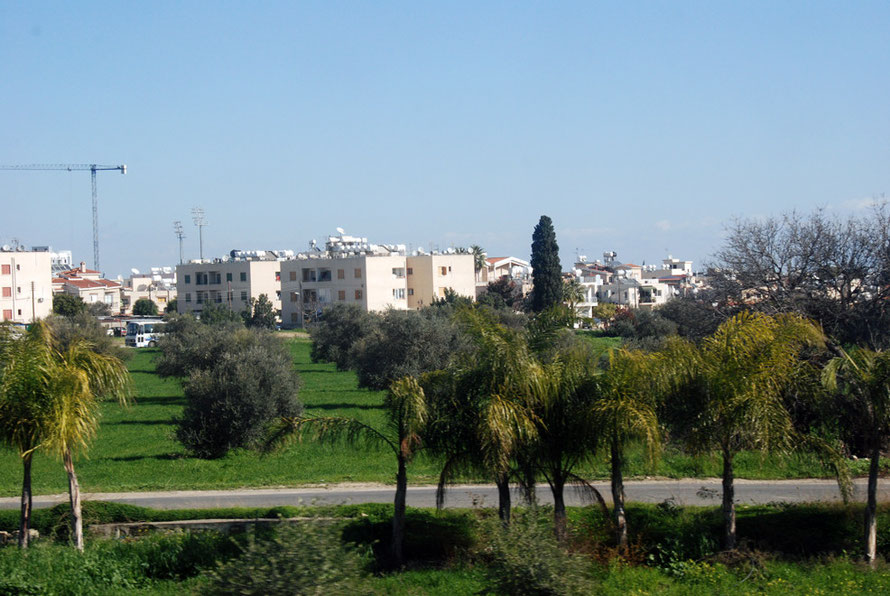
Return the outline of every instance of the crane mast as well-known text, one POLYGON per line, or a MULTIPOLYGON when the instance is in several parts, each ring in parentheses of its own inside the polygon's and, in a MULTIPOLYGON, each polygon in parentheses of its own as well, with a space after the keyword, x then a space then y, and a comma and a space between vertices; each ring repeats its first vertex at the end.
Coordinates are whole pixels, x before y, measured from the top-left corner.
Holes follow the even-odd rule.
POLYGON ((121 174, 126 174, 127 165, 69 164, 29 164, 27 165, 0 165, 0 170, 19 170, 44 171, 57 170, 76 171, 89 170, 91 174, 93 245, 94 267, 97 271, 101 271, 100 264, 98 229, 98 202, 96 172, 120 170, 121 174))

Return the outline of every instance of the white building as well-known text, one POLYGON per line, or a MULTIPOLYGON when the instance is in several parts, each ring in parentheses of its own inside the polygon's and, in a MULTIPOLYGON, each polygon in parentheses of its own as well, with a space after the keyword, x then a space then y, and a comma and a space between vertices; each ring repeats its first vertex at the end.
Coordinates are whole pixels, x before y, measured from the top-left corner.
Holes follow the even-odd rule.
POLYGON ((50 253, 45 251, 17 249, 13 250, 8 246, 3 246, 0 250, 0 321, 8 321, 24 324, 28 324, 48 316, 52 313, 52 297, 53 291, 50 253))

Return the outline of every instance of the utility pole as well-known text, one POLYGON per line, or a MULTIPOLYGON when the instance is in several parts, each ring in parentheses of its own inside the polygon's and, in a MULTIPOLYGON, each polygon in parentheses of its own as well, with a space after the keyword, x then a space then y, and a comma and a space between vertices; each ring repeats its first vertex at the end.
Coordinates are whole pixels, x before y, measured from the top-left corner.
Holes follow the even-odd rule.
POLYGON ((56 170, 76 171, 83 170, 89 170, 91 174, 92 206, 93 245, 94 259, 94 268, 100 272, 99 246, 98 233, 98 203, 96 175, 97 171, 118 171, 126 175, 127 167, 125 164, 119 165, 75 164, 33 164, 31 165, 4 165, 0 166, 0 170, 35 170, 39 171, 56 170))
POLYGON ((179 265, 183 264, 183 240, 185 237, 183 227, 181 221, 177 220, 178 221, 174 221, 174 232, 177 237, 179 241, 179 265))
POLYGON ((203 262, 203 227, 207 225, 203 208, 199 207, 193 207, 191 211, 192 213, 194 225, 198 227, 199 231, 199 252, 200 258, 203 262))

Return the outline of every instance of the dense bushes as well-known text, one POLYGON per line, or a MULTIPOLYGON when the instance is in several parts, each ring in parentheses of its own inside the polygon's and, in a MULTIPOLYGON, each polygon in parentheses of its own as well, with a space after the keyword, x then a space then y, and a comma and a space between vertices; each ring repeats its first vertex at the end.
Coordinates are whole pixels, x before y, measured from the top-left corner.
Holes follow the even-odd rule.
POLYGON ((223 352, 215 363, 208 369, 195 369, 185 385, 186 405, 176 431, 177 438, 191 451, 200 457, 209 458, 220 457, 235 447, 253 447, 260 441, 268 423, 280 416, 298 416, 303 409, 295 396, 298 383, 287 351, 274 350, 258 345, 253 345, 234 352, 223 352))
POLYGON ((245 595, 286 594, 354 594, 362 577, 364 564, 363 558, 355 548, 342 545, 339 527, 328 524, 300 523, 280 527, 266 540, 251 539, 239 557, 220 565, 208 574, 210 581, 201 593, 215 595, 241 594, 245 595))
POLYGON ((211 458, 223 456, 233 447, 254 447, 269 423, 281 416, 297 416, 303 411, 297 396, 300 381, 294 369, 291 355, 283 341, 268 331, 248 329, 230 322, 211 325, 198 323, 190 317, 175 317, 167 324, 167 334, 161 341, 162 354, 157 369, 161 375, 185 377, 184 388, 187 403, 182 418, 177 420, 176 436, 191 452, 200 457, 211 458))
POLYGON ((357 306, 335 306, 325 311, 324 320, 309 330, 313 340, 312 355, 314 361, 323 360, 334 362, 341 371, 351 367, 357 372, 360 386, 375 389, 387 389, 393 380, 408 375, 415 376, 444 367, 450 357, 463 347, 463 341, 456 326, 451 321, 452 306, 446 304, 417 311, 404 311, 390 310, 382 314, 365 313, 357 306))

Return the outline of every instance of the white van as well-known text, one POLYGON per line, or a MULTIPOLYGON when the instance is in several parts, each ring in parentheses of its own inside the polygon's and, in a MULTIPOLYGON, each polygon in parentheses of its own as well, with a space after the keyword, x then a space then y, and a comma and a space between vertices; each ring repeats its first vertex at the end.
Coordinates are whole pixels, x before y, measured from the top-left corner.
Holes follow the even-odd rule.
POLYGON ((132 320, 127 323, 125 345, 131 347, 155 347, 159 338, 163 335, 163 328, 164 324, 161 318, 154 319, 146 318, 147 319, 132 320))

